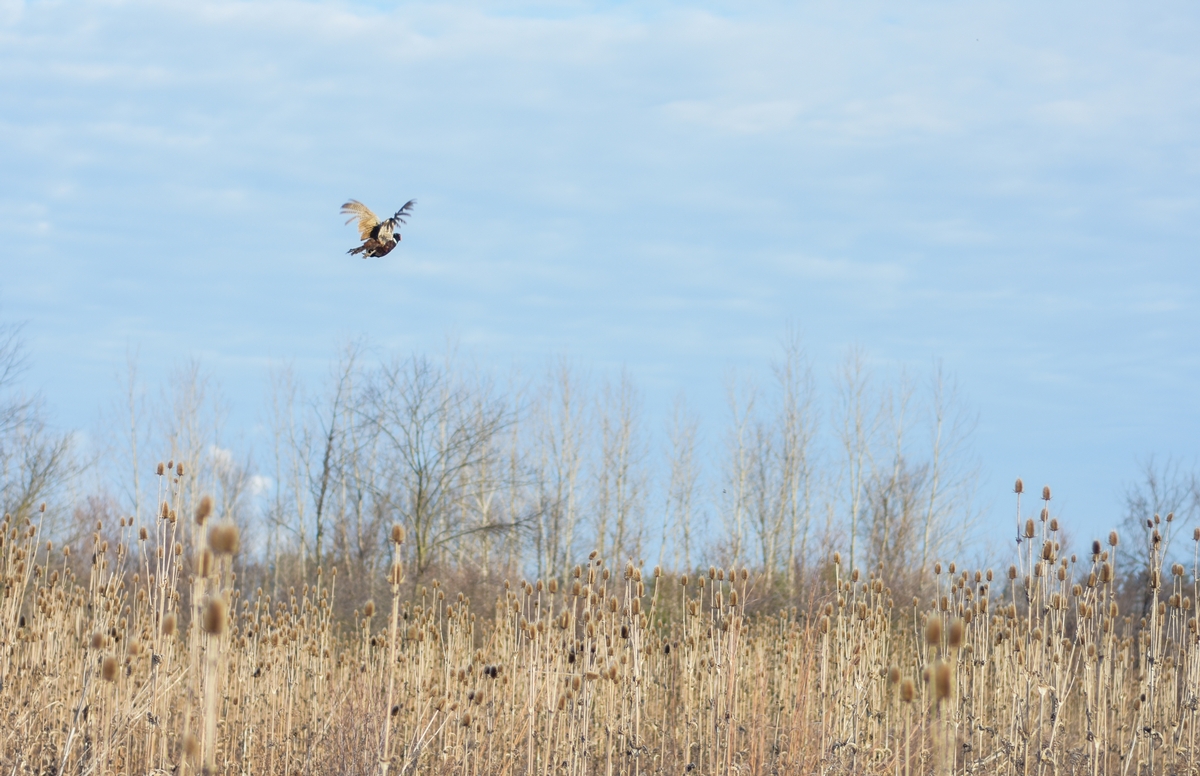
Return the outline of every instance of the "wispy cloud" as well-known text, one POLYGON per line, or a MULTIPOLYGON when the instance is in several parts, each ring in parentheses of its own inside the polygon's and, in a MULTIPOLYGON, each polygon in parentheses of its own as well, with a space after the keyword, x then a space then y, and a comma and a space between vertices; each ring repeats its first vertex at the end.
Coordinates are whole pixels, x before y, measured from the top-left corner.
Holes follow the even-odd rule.
MULTIPOLYGON (((986 414, 1006 419, 996 449, 1021 450, 1017 405, 1092 407, 1149 390, 1132 376, 1140 363, 1179 363, 1176 381, 1200 379, 1181 354, 1196 349, 1200 162, 1200 15, 1192 3, 1170 2, 1132 12, 1115 4, 750 4, 731 10, 682 4, 380 3, 216 0, 36 2, 0 1, 0 233, 5 273, 0 299, 5 315, 26 320, 55 361, 44 373, 67 412, 95 406, 90 392, 111 375, 101 356, 134 339, 148 361, 219 351, 232 391, 253 405, 258 377, 245 368, 272 354, 318 364, 341 332, 436 349, 446 331, 470 332, 503 361, 513 354, 571 351, 584 359, 652 364, 657 376, 720 373, 724 360, 770 348, 785 320, 796 320, 821 343, 857 342, 900 361, 950 353, 986 414), (415 196, 420 202, 399 250, 380 263, 345 257, 353 235, 336 213, 347 196, 385 210, 415 196), (1088 394, 1100 362, 1122 365, 1103 399, 1088 394)), ((1170 427, 1200 431, 1195 412, 1170 427)))

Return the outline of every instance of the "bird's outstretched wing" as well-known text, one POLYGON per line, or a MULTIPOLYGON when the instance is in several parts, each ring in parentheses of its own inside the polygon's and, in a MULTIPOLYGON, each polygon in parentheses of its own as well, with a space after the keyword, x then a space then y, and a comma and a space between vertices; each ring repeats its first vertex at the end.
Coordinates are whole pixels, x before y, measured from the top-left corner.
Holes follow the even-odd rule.
POLYGON ((390 218, 383 222, 384 226, 391 232, 397 231, 400 225, 407 223, 406 219, 411 215, 413 207, 416 203, 415 199, 407 202, 390 218))
POLYGON ((341 207, 341 214, 351 216, 346 222, 348 224, 357 219, 360 239, 365 240, 369 238, 372 232, 379 224, 379 219, 369 208, 357 200, 351 199, 341 207))

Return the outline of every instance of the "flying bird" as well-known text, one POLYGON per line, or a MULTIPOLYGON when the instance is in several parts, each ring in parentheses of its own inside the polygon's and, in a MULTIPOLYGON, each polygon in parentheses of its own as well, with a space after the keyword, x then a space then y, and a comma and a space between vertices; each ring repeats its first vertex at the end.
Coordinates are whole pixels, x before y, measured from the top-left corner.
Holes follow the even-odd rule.
POLYGON ((348 224, 357 219, 361 245, 348 251, 352 255, 361 254, 364 259, 371 257, 383 257, 394 249, 400 240, 399 226, 406 223, 406 219, 411 213, 416 200, 411 200, 406 203, 391 217, 382 221, 366 206, 357 200, 351 199, 342 206, 341 213, 351 217, 345 222, 348 224))

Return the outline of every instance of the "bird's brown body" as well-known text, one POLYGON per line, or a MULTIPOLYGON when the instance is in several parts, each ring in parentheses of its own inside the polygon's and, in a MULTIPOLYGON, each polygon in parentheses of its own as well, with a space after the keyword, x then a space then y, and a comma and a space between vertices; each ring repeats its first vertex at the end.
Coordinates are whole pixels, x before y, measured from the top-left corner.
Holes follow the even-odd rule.
POLYGON ((417 201, 410 200, 390 218, 382 221, 368 208, 359 201, 351 199, 342 206, 342 215, 350 215, 347 224, 357 219, 360 237, 362 244, 347 251, 351 255, 361 254, 364 259, 385 256, 393 250, 400 240, 399 227, 405 223, 417 201))

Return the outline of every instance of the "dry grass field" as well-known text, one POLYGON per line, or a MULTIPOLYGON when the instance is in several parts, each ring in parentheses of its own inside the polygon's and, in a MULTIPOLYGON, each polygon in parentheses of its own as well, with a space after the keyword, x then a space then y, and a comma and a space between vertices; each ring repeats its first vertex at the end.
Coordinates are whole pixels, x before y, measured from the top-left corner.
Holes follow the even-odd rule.
MULTIPOLYGON (((278 597, 240 588, 231 568, 239 546, 237 530, 200 512, 183 516, 169 494, 152 526, 116 525, 116 542, 95 534, 85 557, 62 552, 40 539, 38 519, 4 519, 0 560, 4 588, 0 609, 0 763, 5 774, 192 774, 667 774, 872 773, 1114 774, 1196 773, 1200 648, 1194 614, 1196 569, 1164 564, 1153 537, 1145 619, 1119 611, 1114 592, 1122 571, 1117 534, 1082 556, 1059 556, 1056 520, 1026 522, 1020 564, 997 572, 940 565, 924 596, 901 600, 872 572, 844 569, 836 557, 827 564, 825 590, 805 611, 750 612, 759 579, 742 569, 712 569, 698 576, 670 576, 592 557, 557 580, 505 583, 497 600, 472 601, 435 581, 411 585, 401 563, 391 568, 392 597, 336 612, 337 573, 331 569, 278 597)), ((1169 516, 1152 528, 1156 538, 1172 528, 1169 516)))

